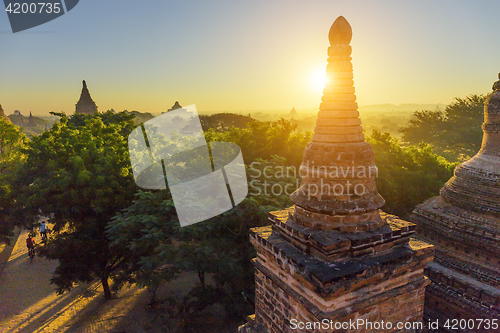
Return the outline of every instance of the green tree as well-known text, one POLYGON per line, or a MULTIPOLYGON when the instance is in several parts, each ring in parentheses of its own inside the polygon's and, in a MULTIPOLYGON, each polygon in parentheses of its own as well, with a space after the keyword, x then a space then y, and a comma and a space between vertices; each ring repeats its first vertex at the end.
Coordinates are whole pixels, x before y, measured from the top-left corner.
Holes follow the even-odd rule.
POLYGON ((69 290, 78 281, 90 281, 97 277, 102 281, 105 298, 110 300, 111 296, 108 280, 113 271, 120 266, 122 257, 115 251, 109 249, 109 242, 105 234, 106 226, 116 212, 130 205, 136 189, 130 167, 127 138, 130 131, 134 128, 133 115, 109 112, 91 115, 76 114, 70 117, 60 114, 61 118, 50 130, 37 137, 33 138, 27 150, 27 160, 20 170, 16 183, 17 189, 16 201, 22 210, 24 218, 30 217, 32 222, 39 215, 49 216, 54 226, 55 234, 42 249, 42 254, 49 258, 58 260, 59 264, 51 281, 57 285, 59 294, 69 290))
POLYGON ((250 186, 249 195, 233 209, 206 221, 181 228, 179 224, 172 199, 168 190, 152 192, 139 192, 133 205, 117 214, 109 225, 107 231, 108 237, 112 240, 111 247, 128 258, 115 274, 116 281, 136 283, 149 288, 153 293, 153 304, 155 291, 160 284, 170 281, 183 271, 195 271, 198 275, 200 284, 194 287, 183 301, 184 309, 193 313, 211 304, 218 302, 224 305, 228 314, 236 316, 251 313, 253 309, 248 305, 253 301, 254 285, 254 277, 251 259, 255 257, 255 251, 249 240, 248 233, 250 228, 267 224, 267 215, 269 211, 287 208, 292 204, 284 190, 279 192, 275 190, 276 195, 272 194, 269 189, 275 183, 284 188, 288 183, 290 193, 295 189, 297 182, 292 173, 283 172, 286 168, 285 158, 275 156, 269 161, 258 159, 253 165, 248 167, 250 186), (215 285, 207 284, 206 279, 207 274, 215 281, 215 285))
POLYGON ((457 163, 451 163, 441 156, 434 154, 430 145, 422 142, 417 146, 402 147, 397 139, 391 137, 389 133, 381 133, 377 131, 373 131, 372 135, 366 139, 374 149, 376 163, 378 170, 377 185, 379 192, 386 201, 383 210, 407 219, 416 205, 433 196, 438 195, 441 188, 444 184, 453 174, 453 170, 457 163))
POLYGON ((21 128, 0 116, 0 242, 9 242, 12 229, 15 221, 10 216, 13 203, 13 188, 12 183, 16 172, 25 159, 25 155, 22 150, 29 140, 25 134, 21 132, 21 128))
POLYGON ((435 152, 451 160, 462 160, 467 159, 474 155, 480 148, 482 140, 482 132, 481 125, 483 121, 485 95, 470 95, 464 98, 455 98, 454 102, 447 106, 444 111, 439 110, 433 111, 428 110, 416 111, 406 126, 402 127, 400 131, 403 135, 403 141, 410 144, 417 145, 422 142, 429 143, 435 152))
POLYGON ((217 113, 219 114, 207 115, 202 115, 199 117, 203 130, 206 131, 209 129, 213 129, 218 132, 222 132, 230 130, 232 127, 241 128, 245 128, 249 122, 255 122, 256 120, 250 117, 232 113, 217 113))
POLYGON ((260 122, 256 121, 247 123, 247 127, 242 129, 234 127, 224 132, 218 132, 213 129, 209 129, 205 134, 207 142, 214 141, 232 142, 237 144, 241 149, 246 164, 248 165, 258 158, 270 160, 273 155, 283 156, 289 164, 297 167, 301 164, 304 148, 311 141, 312 133, 308 132, 304 133, 297 129, 297 125, 285 119, 281 119, 274 122, 260 122))

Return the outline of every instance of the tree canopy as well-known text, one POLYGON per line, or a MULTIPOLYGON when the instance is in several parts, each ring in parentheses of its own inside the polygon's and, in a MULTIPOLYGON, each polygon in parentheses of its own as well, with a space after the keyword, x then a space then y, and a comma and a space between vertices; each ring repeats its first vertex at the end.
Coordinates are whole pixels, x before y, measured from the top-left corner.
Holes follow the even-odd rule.
POLYGON ((123 254, 127 258, 121 268, 114 272, 116 281, 138 283, 154 291, 160 284, 170 281, 183 271, 196 271, 200 281, 199 287, 194 286, 186 301, 191 306, 190 311, 196 311, 216 302, 224 304, 227 314, 244 316, 252 311, 249 305, 253 299, 254 280, 251 259, 255 257, 255 252, 249 241, 248 232, 250 228, 267 224, 267 213, 271 211, 285 208, 291 205, 288 195, 284 192, 273 195, 264 188, 277 184, 296 184, 296 179, 291 175, 279 176, 279 172, 286 166, 286 161, 280 157, 274 157, 269 161, 258 159, 249 172, 254 191, 236 207, 218 216, 203 222, 181 228, 175 212, 175 208, 169 191, 139 192, 132 206, 116 214, 107 229, 107 235, 112 240, 111 248, 123 254), (206 284, 205 277, 208 273, 216 284, 206 284), (263 177, 265 167, 269 177, 263 177))
POLYGON ((428 110, 416 111, 406 126, 402 127, 400 131, 403 135, 403 141, 413 145, 417 145, 422 142, 430 144, 434 151, 450 160, 463 160, 469 158, 478 152, 481 146, 482 138, 482 132, 481 125, 483 121, 484 105, 487 95, 470 95, 464 98, 457 98, 443 110, 428 110))
POLYGON ((134 127, 133 116, 125 113, 108 112, 92 115, 75 114, 69 118, 62 114, 60 120, 48 131, 37 137, 33 137, 26 151, 27 159, 20 169, 16 182, 17 189, 16 200, 21 215, 32 222, 40 215, 51 217, 50 221, 54 226, 54 235, 43 248, 42 254, 59 262, 51 282, 57 285, 59 293, 71 289, 74 283, 80 281, 90 281, 97 277, 101 279, 107 300, 111 297, 108 281, 108 277, 119 265, 118 254, 109 249, 108 240, 104 232, 107 224, 116 212, 129 206, 137 189, 134 183, 129 161, 127 136, 134 127))
POLYGON ((246 164, 248 165, 258 158, 266 160, 270 160, 273 155, 277 155, 285 158, 288 164, 298 167, 302 161, 303 152, 305 147, 311 140, 312 136, 311 132, 303 132, 297 129, 297 125, 285 119, 281 119, 273 122, 261 122, 257 121, 247 123, 247 127, 242 129, 233 127, 226 131, 222 132, 218 132, 213 129, 209 129, 205 134, 207 142, 216 141, 232 142, 237 144, 241 149, 246 164))
POLYGON ((0 242, 9 242, 9 238, 15 221, 10 217, 13 203, 13 192, 15 188, 12 184, 12 180, 17 171, 25 160, 25 154, 24 149, 29 140, 27 136, 21 132, 20 128, 4 118, 0 116, 0 242))
POLYGON ((253 122, 257 121, 249 116, 247 116, 231 113, 217 113, 219 114, 207 115, 201 115, 199 117, 203 130, 206 131, 209 129, 212 129, 218 132, 222 132, 227 131, 231 129, 231 127, 241 128, 245 128, 249 122, 253 122))
POLYGON ((375 159, 378 170, 377 184, 378 190, 386 202, 383 210, 407 219, 416 205, 433 196, 438 195, 441 188, 444 184, 453 174, 453 170, 457 163, 450 163, 444 158, 434 153, 430 145, 425 143, 414 146, 402 147, 397 139, 391 137, 389 133, 381 133, 373 130, 373 134, 366 139, 374 147, 375 159))

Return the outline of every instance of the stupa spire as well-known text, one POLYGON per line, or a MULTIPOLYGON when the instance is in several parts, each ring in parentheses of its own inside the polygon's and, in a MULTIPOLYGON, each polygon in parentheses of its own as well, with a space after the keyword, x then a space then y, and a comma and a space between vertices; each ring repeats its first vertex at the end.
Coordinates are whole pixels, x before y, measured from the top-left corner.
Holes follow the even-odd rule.
MULTIPOLYGON (((410 240, 415 231, 414 224, 384 213, 378 209, 385 203, 378 193, 375 183, 376 172, 372 147, 364 141, 355 101, 350 52, 351 29, 344 17, 338 17, 329 33, 330 44, 327 71, 330 81, 326 84, 313 138, 305 150, 301 168, 302 182, 300 188, 290 196, 295 205, 288 209, 269 213, 268 219, 273 225, 251 229, 250 239, 258 255, 254 260, 256 289, 255 296, 255 315, 249 323, 239 328, 240 333, 252 333, 291 332, 293 322, 314 323, 314 327, 305 325, 297 330, 301 332, 331 332, 346 328, 342 326, 317 327, 316 322, 345 323, 362 318, 391 324, 384 332, 400 331, 395 324, 399 322, 419 322, 422 318, 425 287, 428 283, 423 274, 424 266, 433 258, 433 247, 422 242, 410 240)), ((359 326, 349 331, 373 331, 359 326)))
POLYGON ((98 111, 97 110, 97 106, 95 102, 93 101, 91 97, 85 80, 84 79, 82 83, 83 85, 81 95, 79 100, 76 105, 75 113, 93 114, 98 111))
POLYGON ((474 157, 456 167, 453 177, 445 184, 440 193, 444 200, 452 204, 469 209, 476 212, 500 214, 500 184, 498 180, 500 176, 500 87, 500 80, 493 83, 493 91, 486 100, 484 106, 484 122, 482 126, 483 132, 483 137, 481 149, 474 157))
POLYGON ((357 107, 353 78, 353 69, 350 56, 352 51, 350 44, 352 36, 352 31, 350 25, 344 17, 341 16, 336 19, 331 28, 329 34, 329 38, 331 45, 328 50, 328 64, 326 70, 326 81, 315 130, 314 131, 313 141, 322 142, 360 142, 364 141, 359 114, 357 107))
POLYGON ((329 33, 328 64, 326 68, 327 78, 312 140, 306 148, 301 167, 302 183, 300 188, 290 196, 296 207, 294 216, 298 223, 306 226, 314 220, 316 225, 321 221, 322 229, 352 232, 371 230, 380 227, 383 223, 378 211, 385 203, 382 197, 378 194, 375 182, 377 174, 372 147, 365 141, 357 108, 353 77, 353 69, 351 61, 351 46, 352 30, 346 19, 340 15, 334 22, 329 33))
POLYGON ((34 116, 33 118, 32 113, 30 110, 30 114, 28 120, 27 127, 37 127, 37 125, 35 121, 34 120, 34 116))

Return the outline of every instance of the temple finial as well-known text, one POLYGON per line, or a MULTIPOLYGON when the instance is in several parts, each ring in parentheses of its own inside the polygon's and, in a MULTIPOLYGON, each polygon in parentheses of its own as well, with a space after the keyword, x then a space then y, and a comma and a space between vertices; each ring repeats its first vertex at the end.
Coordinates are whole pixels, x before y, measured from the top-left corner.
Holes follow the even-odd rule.
POLYGON ((82 81, 83 85, 83 88, 87 88, 86 81, 84 80, 82 81))
POLYGON ((352 38, 352 30, 350 25, 346 19, 342 16, 339 16, 334 22, 331 27, 329 33, 329 37, 330 45, 338 45, 340 44, 349 45, 352 38))

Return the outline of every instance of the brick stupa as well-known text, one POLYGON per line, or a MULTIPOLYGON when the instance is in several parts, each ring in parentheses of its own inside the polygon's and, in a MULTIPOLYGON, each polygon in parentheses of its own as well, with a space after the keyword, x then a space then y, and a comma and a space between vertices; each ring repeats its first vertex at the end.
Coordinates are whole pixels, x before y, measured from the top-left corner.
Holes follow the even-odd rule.
POLYGON ((86 84, 85 80, 83 80, 83 86, 80 98, 76 105, 75 113, 92 114, 94 114, 98 109, 96 104, 92 99, 86 84))
MULTIPOLYGON (((476 156, 456 167, 453 176, 440 191, 440 196, 429 199, 414 210, 411 220, 418 224, 420 238, 436 245, 436 260, 427 266, 426 273, 432 281, 426 292, 425 316, 434 321, 438 319, 441 324, 454 319, 460 320, 477 319, 500 321, 500 101, 500 80, 493 85, 493 93, 485 100, 482 147, 476 156)), ((479 322, 475 321, 475 331, 482 331, 478 327, 479 322)), ((459 330, 447 329, 446 332, 458 332, 459 330)), ((499 331, 498 327, 487 332, 499 331)), ((481 327, 486 328, 486 321, 481 327)))
POLYGON ((37 127, 37 125, 31 112, 30 113, 27 124, 26 126, 29 127, 37 127))
POLYGON ((255 300, 255 313, 246 325, 240 327, 239 332, 328 332, 357 320, 386 325, 384 331, 365 325, 338 330, 344 332, 392 332, 401 331, 396 326, 397 322, 416 322, 422 319, 425 289, 429 281, 423 274, 424 267, 433 257, 433 247, 427 243, 409 238, 415 233, 416 225, 379 210, 385 204, 375 185, 376 171, 373 148, 364 140, 354 90, 350 43, 352 35, 351 26, 342 16, 333 23, 329 35, 330 45, 328 52, 327 79, 312 141, 306 147, 301 168, 302 182, 300 188, 290 196, 295 205, 288 209, 269 213, 272 226, 251 229, 251 240, 258 253, 254 260, 256 289, 255 300), (317 323, 329 323, 327 328, 317 323))
POLYGON ((180 102, 176 101, 173 106, 169 109, 168 108, 167 112, 170 111, 178 109, 180 109, 183 107, 178 103, 180 102))

